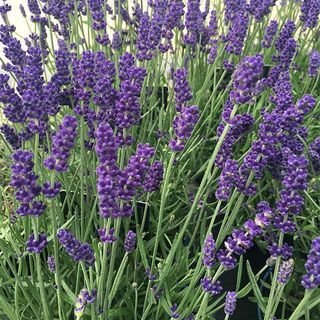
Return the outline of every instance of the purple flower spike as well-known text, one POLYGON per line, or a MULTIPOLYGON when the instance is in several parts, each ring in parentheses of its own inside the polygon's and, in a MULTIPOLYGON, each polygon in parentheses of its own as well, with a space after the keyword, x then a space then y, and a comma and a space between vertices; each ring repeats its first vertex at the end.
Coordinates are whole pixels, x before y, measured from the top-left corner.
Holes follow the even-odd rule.
POLYGON ((27 251, 30 253, 37 253, 37 254, 42 252, 44 248, 48 243, 46 234, 42 233, 39 233, 37 241, 34 234, 31 234, 28 239, 26 243, 27 247, 27 251))
POLYGON ((198 121, 199 115, 198 106, 189 106, 183 108, 180 114, 175 117, 173 123, 175 138, 169 142, 169 146, 171 150, 176 152, 183 151, 185 145, 185 141, 190 138, 195 125, 198 121))
POLYGON ((111 244, 119 239, 114 235, 115 229, 110 227, 109 234, 106 233, 106 229, 104 228, 102 228, 98 230, 98 231, 100 238, 101 242, 105 243, 109 243, 111 244))
POLYGON ((82 243, 78 240, 75 237, 71 232, 65 229, 62 229, 58 231, 57 236, 60 243, 65 249, 68 254, 73 260, 77 262, 80 261, 84 261, 87 266, 93 266, 95 261, 94 252, 90 245, 87 243, 82 243))
POLYGON ((220 176, 218 184, 218 188, 215 194, 216 198, 219 200, 224 201, 228 200, 229 197, 231 192, 232 187, 234 186, 236 181, 238 177, 238 164, 236 160, 232 160, 228 159, 225 163, 224 167, 220 176))
POLYGON ((249 56, 244 58, 237 67, 233 75, 233 89, 230 93, 230 98, 233 103, 240 104, 244 104, 250 102, 255 92, 255 89, 260 76, 261 76, 263 69, 263 59, 262 55, 256 55, 254 56, 249 56))
POLYGON ((310 53, 309 60, 309 66, 308 73, 310 77, 316 77, 318 74, 320 70, 320 52, 316 50, 314 50, 310 53))
POLYGON ((77 122, 75 116, 66 115, 63 119, 61 124, 60 124, 58 132, 53 135, 52 141, 52 155, 45 159, 43 164, 50 170, 55 170, 59 172, 67 171, 68 167, 67 161, 70 156, 70 152, 74 145, 77 134, 77 122))
POLYGON ((132 232, 134 231, 129 230, 127 234, 125 239, 124 246, 125 251, 129 253, 134 251, 136 243, 136 233, 132 232))
POLYGON ((234 313, 236 306, 236 292, 230 291, 228 291, 226 297, 224 310, 225 314, 230 316, 234 313))
POLYGON ((294 267, 294 261, 293 259, 289 259, 289 260, 282 262, 282 264, 280 266, 277 278, 277 281, 282 284, 283 284, 287 283, 293 271, 294 267))
POLYGON ((268 26, 265 31, 264 38, 261 44, 263 48, 270 48, 273 40, 277 32, 278 26, 278 22, 275 20, 271 20, 268 26))
POLYGON ((178 319, 180 316, 180 314, 176 312, 178 308, 178 306, 179 305, 175 304, 171 307, 170 308, 171 314, 171 318, 176 319, 178 319))
POLYGON ((56 181, 52 187, 50 182, 46 182, 43 184, 42 191, 43 195, 48 198, 52 198, 56 197, 59 193, 60 192, 61 184, 59 181, 56 181))
POLYGON ((309 289, 313 289, 320 285, 320 267, 319 263, 320 251, 320 236, 312 241, 311 248, 305 266, 307 273, 302 277, 302 281, 301 282, 304 288, 309 289))
POLYGON ((217 281, 213 282, 212 279, 208 278, 209 277, 205 277, 201 279, 201 285, 204 291, 211 294, 212 296, 219 295, 223 289, 220 283, 220 281, 217 281))
POLYGON ((143 184, 143 187, 146 192, 152 192, 158 190, 162 181, 164 172, 163 165, 160 161, 155 161, 150 167, 145 180, 143 184))
POLYGON ((202 251, 203 257, 202 261, 205 267, 210 268, 213 266, 215 259, 215 242, 212 235, 209 235, 205 240, 202 251))
POLYGON ((56 270, 56 264, 54 256, 49 256, 47 260, 48 265, 50 272, 54 273, 56 270))
POLYGON ((175 106, 177 111, 180 112, 183 108, 187 106, 188 101, 192 99, 192 95, 190 87, 188 82, 187 75, 187 70, 185 69, 177 69, 174 73, 174 84, 175 102, 175 106))

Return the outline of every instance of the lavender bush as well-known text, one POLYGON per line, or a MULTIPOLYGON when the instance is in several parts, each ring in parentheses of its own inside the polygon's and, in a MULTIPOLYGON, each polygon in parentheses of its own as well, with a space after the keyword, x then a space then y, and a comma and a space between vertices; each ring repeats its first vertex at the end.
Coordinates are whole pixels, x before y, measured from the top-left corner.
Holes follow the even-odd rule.
POLYGON ((182 0, 117 1, 95 0, 29 0, 19 7, 29 34, 25 39, 16 32, 11 7, 13 0, 7 0, 0 7, 2 22, 0 26, 1 57, 0 92, 1 114, 1 154, 0 319, 26 319, 140 319, 195 319, 320 319, 320 266, 319 201, 320 141, 319 119, 320 57, 319 25, 320 4, 318 0, 287 1, 225 0, 218 1, 182 0), (238 312, 237 304, 248 303, 255 304, 254 317, 238 312), (260 266, 256 255, 264 256, 260 266))

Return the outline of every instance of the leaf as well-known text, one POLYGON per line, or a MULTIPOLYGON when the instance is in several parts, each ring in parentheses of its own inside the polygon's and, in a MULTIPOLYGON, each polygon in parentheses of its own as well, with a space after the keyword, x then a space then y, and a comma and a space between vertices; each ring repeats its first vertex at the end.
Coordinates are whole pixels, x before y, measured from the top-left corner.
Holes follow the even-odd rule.
POLYGON ((0 296, 0 307, 4 312, 8 318, 14 320, 18 320, 14 312, 14 307, 9 304, 5 298, 1 295, 0 296))
POLYGON ((254 294, 258 301, 259 306, 264 313, 265 311, 266 305, 260 290, 259 288, 253 272, 251 268, 250 263, 248 260, 246 264, 247 266, 247 270, 250 281, 254 294))

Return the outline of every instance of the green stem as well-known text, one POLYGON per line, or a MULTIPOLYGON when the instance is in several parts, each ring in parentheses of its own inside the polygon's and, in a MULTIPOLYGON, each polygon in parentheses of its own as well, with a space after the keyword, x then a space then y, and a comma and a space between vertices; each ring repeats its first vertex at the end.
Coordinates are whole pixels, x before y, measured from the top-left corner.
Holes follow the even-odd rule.
POLYGON ((311 296, 314 291, 315 290, 306 290, 304 297, 300 302, 299 304, 288 320, 296 320, 300 318, 300 313, 304 308, 307 303, 311 297, 311 296))

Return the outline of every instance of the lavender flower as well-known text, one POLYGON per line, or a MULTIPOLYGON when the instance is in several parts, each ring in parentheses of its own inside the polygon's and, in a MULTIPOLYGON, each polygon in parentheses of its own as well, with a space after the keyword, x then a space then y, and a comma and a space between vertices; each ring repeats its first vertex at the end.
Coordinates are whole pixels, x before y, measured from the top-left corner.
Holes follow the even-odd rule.
POLYGON ((301 11, 300 20, 304 22, 306 27, 312 29, 316 27, 319 19, 320 11, 320 6, 319 1, 315 0, 303 0, 301 7, 301 11))
POLYGON ((94 252, 90 245, 87 243, 82 243, 74 237, 74 235, 69 231, 65 229, 62 229, 58 231, 57 236, 60 243, 65 249, 68 254, 73 260, 77 262, 80 261, 84 261, 86 265, 91 266, 93 266, 95 261, 94 252))
POLYGON ((202 251, 203 257, 202 261, 205 267, 210 268, 213 266, 215 259, 215 242, 212 235, 209 235, 205 240, 202 251))
POLYGON ((230 316, 234 313, 236 306, 236 292, 230 291, 228 291, 226 297, 224 310, 225 314, 230 316))
POLYGON ((164 173, 163 164, 159 161, 155 161, 150 167, 148 171, 147 175, 143 183, 143 185, 144 191, 148 192, 152 192, 158 190, 162 181, 163 177, 163 171, 164 173))
POLYGON ((293 259, 289 259, 289 260, 282 262, 282 264, 280 266, 277 278, 277 281, 282 284, 283 284, 287 283, 293 271, 294 267, 294 261, 293 259))
POLYGON ((171 318, 176 319, 178 319, 180 316, 180 314, 176 312, 178 307, 178 306, 179 305, 176 304, 172 305, 172 307, 170 307, 171 314, 171 318))
POLYGON ((54 273, 56 270, 56 264, 54 256, 49 256, 47 260, 48 265, 50 272, 54 273))
POLYGON ((37 238, 36 238, 34 234, 31 234, 28 239, 26 243, 27 247, 27 251, 30 253, 36 253, 38 254, 42 252, 44 248, 48 243, 46 234, 42 233, 40 233, 37 238))
POLYGON ((124 244, 124 248, 127 253, 133 252, 135 248, 136 242, 136 234, 132 231, 130 229, 126 235, 126 236, 124 244))
POLYGON ((220 281, 217 281, 213 282, 212 279, 208 278, 209 277, 205 277, 201 279, 201 285, 204 291, 211 294, 212 296, 219 295, 223 289, 220 283, 220 281))
POLYGON ((276 0, 265 0, 259 1, 261 0, 250 0, 250 4, 248 6, 248 11, 254 16, 257 21, 262 21, 263 17, 269 14, 271 11, 270 7, 274 6, 276 2, 276 0))
POLYGON ((43 195, 48 198, 53 198, 57 196, 59 194, 61 186, 62 186, 60 182, 59 181, 55 181, 52 187, 51 182, 46 182, 43 184, 42 191, 43 195))
POLYGON ((231 101, 237 104, 244 104, 250 101, 254 93, 257 82, 263 70, 263 59, 261 55, 251 56, 245 57, 237 67, 233 75, 233 88, 230 93, 230 97, 231 101))
POLYGON ((308 73, 310 77, 314 77, 318 75, 320 68, 320 52, 319 52, 316 50, 312 50, 309 57, 309 68, 308 73))
POLYGON ((285 47, 288 40, 288 39, 292 38, 293 33, 296 27, 293 21, 289 20, 288 20, 282 28, 278 38, 275 43, 275 46, 278 51, 278 52, 282 52, 285 47))
POLYGON ((77 319, 81 317, 83 315, 86 305, 89 304, 93 303, 95 301, 97 293, 97 290, 95 289, 91 290, 91 295, 88 290, 89 289, 83 288, 85 289, 81 289, 78 295, 76 300, 74 312, 77 319))
POLYGON ((11 181, 10 184, 15 188, 15 192, 16 200, 20 202, 20 206, 17 210, 17 214, 19 214, 23 216, 28 215, 40 216, 44 211, 46 207, 41 201, 35 201, 35 198, 39 195, 41 191, 41 187, 37 185, 38 176, 33 172, 33 168, 34 164, 32 160, 33 158, 33 153, 29 151, 23 150, 19 150, 12 154, 13 163, 11 167, 12 169, 11 181))
POLYGON ((110 228, 109 233, 107 233, 106 228, 100 228, 98 231, 100 238, 101 242, 106 243, 112 244, 114 242, 118 240, 118 237, 114 235, 115 230, 114 228, 110 228))
POLYGON ((4 136, 6 140, 11 146, 15 150, 20 148, 21 146, 21 140, 18 134, 14 128, 6 124, 3 124, 0 128, 0 132, 3 133, 4 136))
POLYGON ((177 69, 174 73, 174 84, 175 102, 175 106, 177 111, 180 112, 183 108, 187 106, 188 101, 192 99, 192 95, 190 87, 188 82, 187 75, 188 77, 187 70, 185 69, 177 69))
POLYGON ((271 44, 277 32, 278 26, 278 22, 275 20, 271 20, 268 26, 265 31, 264 38, 261 44, 263 48, 270 48, 271 46, 271 44))
POLYGON ((121 49, 122 42, 121 37, 119 32, 115 32, 113 36, 111 46, 113 50, 117 50, 116 51, 121 49))
POLYGON ((235 185, 236 180, 238 177, 238 164, 236 160, 232 160, 228 159, 225 163, 221 174, 219 178, 217 191, 216 191, 215 195, 218 200, 224 201, 228 200, 229 197, 231 192, 232 187, 235 185))
POLYGON ((190 138, 195 125, 197 122, 199 117, 198 106, 189 106, 182 109, 181 113, 177 115, 174 119, 173 123, 175 138, 169 142, 169 146, 172 150, 176 152, 183 151, 185 145, 185 141, 190 138))
POLYGON ((67 171, 68 167, 67 161, 70 156, 70 152, 74 145, 77 134, 77 121, 74 116, 66 115, 63 119, 61 125, 60 123, 59 129, 53 136, 52 149, 51 156, 47 157, 44 161, 44 165, 50 170, 55 170, 59 172, 67 171))
POLYGON ((233 53, 236 55, 240 55, 242 51, 244 45, 244 41, 246 37, 249 23, 249 17, 246 11, 244 10, 240 10, 235 13, 235 17, 231 20, 231 24, 228 30, 228 32, 226 36, 221 39, 228 44, 226 46, 226 51, 231 54, 233 53))
POLYGON ((310 252, 309 252, 305 266, 307 272, 302 278, 301 282, 304 288, 309 289, 313 289, 320 285, 320 268, 319 264, 320 248, 320 236, 312 241, 310 252))

